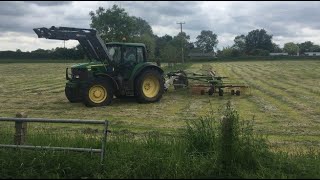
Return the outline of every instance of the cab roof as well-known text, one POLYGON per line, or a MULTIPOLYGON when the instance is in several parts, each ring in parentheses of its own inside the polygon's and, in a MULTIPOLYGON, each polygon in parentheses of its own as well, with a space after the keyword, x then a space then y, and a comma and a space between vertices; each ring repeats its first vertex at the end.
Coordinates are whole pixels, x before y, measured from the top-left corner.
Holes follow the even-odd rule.
POLYGON ((141 43, 130 43, 116 42, 109 42, 111 43, 106 43, 107 47, 109 45, 121 45, 130 46, 145 47, 145 44, 141 43))

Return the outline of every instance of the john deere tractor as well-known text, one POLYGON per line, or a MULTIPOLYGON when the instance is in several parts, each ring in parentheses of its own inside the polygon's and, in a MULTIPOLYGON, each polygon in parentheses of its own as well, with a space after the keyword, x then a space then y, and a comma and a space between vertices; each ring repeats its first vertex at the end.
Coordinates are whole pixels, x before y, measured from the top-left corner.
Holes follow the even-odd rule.
POLYGON ((70 102, 82 102, 87 106, 103 106, 111 104, 114 97, 120 98, 128 96, 134 96, 140 103, 149 103, 159 101, 162 97, 164 90, 164 81, 163 70, 156 65, 147 61, 147 57, 146 46, 141 43, 128 43, 118 42, 104 43, 103 41, 94 29, 85 29, 65 27, 56 27, 52 26, 51 28, 37 28, 33 29, 39 38, 53 39, 58 40, 78 40, 80 44, 83 48, 90 62, 71 66, 71 71, 66 67, 66 80, 68 80, 65 87, 65 95, 70 102))

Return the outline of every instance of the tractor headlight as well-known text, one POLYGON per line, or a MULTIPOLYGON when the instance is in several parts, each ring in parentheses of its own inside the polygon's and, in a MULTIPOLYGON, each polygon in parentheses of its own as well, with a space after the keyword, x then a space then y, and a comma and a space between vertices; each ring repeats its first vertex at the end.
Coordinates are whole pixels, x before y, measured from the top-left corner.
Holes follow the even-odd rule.
POLYGON ((73 68, 72 71, 72 77, 73 79, 82 80, 86 80, 88 77, 88 73, 87 69, 81 68, 82 69, 78 68, 73 68))

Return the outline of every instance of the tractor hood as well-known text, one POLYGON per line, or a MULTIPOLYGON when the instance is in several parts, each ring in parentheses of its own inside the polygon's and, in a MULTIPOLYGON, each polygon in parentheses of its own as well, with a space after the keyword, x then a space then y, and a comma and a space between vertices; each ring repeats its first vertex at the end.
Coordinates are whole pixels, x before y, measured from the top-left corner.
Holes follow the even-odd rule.
POLYGON ((70 67, 72 68, 87 69, 91 68, 92 64, 93 65, 98 63, 89 62, 91 63, 81 63, 73 65, 70 67))
POLYGON ((91 67, 103 68, 104 70, 106 65, 99 62, 96 62, 92 61, 94 62, 82 63, 76 64, 71 66, 72 69, 76 68, 79 69, 87 69, 89 70, 93 68, 91 67))

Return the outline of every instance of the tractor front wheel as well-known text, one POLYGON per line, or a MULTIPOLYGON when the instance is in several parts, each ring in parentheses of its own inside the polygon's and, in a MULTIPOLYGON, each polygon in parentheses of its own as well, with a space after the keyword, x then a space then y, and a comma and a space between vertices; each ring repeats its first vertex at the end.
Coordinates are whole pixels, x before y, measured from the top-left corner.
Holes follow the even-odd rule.
POLYGON ((65 94, 67 98, 69 101, 69 102, 73 103, 80 102, 81 100, 81 96, 79 94, 77 89, 72 88, 68 86, 65 86, 65 94))
POLYGON ((111 104, 113 97, 113 89, 111 83, 110 83, 107 81, 99 79, 93 81, 88 83, 88 84, 83 90, 83 101, 86 106, 90 107, 105 106, 111 104))
POLYGON ((224 93, 223 89, 219 88, 219 96, 223 96, 223 92, 224 93))
POLYGON ((137 99, 138 102, 143 103, 155 102, 160 100, 161 99, 164 92, 164 83, 163 78, 159 71, 158 71, 154 69, 149 69, 145 71, 137 78, 135 85, 136 89, 135 91, 137 99))

